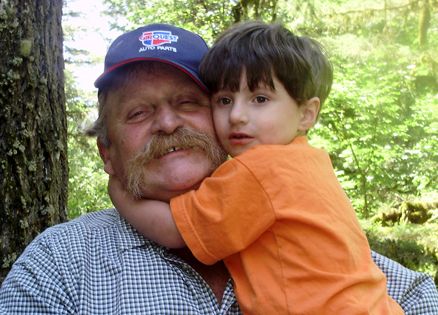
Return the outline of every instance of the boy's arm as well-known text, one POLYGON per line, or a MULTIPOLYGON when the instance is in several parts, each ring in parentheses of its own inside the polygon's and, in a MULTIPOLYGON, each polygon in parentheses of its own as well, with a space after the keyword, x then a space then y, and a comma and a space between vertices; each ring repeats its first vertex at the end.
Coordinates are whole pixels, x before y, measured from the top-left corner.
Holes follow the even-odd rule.
MULTIPOLYGON (((241 161, 242 157, 238 157, 224 163, 209 177, 205 178, 198 189, 190 191, 171 199, 170 203, 172 214, 178 229, 183 237, 187 246, 198 260, 205 264, 212 264, 245 249, 255 241, 273 225, 277 219, 275 210, 272 204, 271 199, 265 188, 253 171, 257 166, 252 165, 250 170, 248 164, 241 161)), ((264 159, 260 163, 265 171, 267 169, 266 160, 264 159)), ((254 150, 252 156, 259 153, 254 150)))
POLYGON ((185 243, 178 230, 171 214, 169 204, 161 201, 144 199, 136 200, 123 188, 120 182, 117 178, 111 176, 109 182, 108 189, 111 200, 121 215, 143 235, 148 238, 164 246, 171 248, 180 248, 185 247, 185 243))

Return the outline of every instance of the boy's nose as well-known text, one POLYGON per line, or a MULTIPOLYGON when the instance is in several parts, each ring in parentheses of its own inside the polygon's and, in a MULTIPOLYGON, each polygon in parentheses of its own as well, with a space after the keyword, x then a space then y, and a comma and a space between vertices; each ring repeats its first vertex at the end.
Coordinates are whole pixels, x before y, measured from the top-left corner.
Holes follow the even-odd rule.
POLYGON ((183 125, 183 120, 175 109, 170 106, 160 106, 157 108, 153 125, 152 130, 153 133, 160 133, 170 134, 174 132, 175 130, 183 125))
POLYGON ((248 121, 248 117, 247 112, 244 105, 243 104, 239 102, 235 102, 229 114, 229 120, 231 124, 244 124, 248 121))

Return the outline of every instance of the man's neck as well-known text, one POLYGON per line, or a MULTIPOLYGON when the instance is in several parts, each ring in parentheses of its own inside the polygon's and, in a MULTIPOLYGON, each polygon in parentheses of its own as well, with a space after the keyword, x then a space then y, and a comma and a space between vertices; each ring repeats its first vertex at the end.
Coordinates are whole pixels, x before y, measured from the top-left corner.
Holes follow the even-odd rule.
POLYGON ((198 261, 192 254, 188 248, 184 248, 182 249, 178 249, 172 250, 173 253, 183 259, 187 263, 195 270, 197 271, 210 287, 217 299, 219 303, 222 301, 223 294, 227 283, 230 277, 229 274, 222 261, 219 262, 213 265, 205 265, 198 261))

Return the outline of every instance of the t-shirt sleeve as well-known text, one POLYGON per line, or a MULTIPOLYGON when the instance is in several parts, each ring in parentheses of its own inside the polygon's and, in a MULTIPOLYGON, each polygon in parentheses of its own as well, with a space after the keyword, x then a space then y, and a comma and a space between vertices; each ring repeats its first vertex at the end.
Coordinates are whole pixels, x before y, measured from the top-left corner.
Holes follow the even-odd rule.
POLYGON ((170 204, 172 213, 179 231, 187 245, 198 260, 206 264, 212 264, 244 249, 252 243, 275 222, 275 214, 269 197, 254 172, 237 159, 232 159, 222 165, 209 177, 204 180, 198 190, 192 191, 172 199, 170 204))

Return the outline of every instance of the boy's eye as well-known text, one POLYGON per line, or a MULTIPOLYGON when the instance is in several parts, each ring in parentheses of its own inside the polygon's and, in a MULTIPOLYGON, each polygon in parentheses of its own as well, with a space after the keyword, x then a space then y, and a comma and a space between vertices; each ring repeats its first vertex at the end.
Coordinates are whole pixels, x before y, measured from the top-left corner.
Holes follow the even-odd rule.
POLYGON ((232 103, 232 100, 230 98, 226 97, 220 97, 217 99, 217 103, 221 105, 228 105, 232 103))
POLYGON ((264 96, 256 96, 255 98, 255 102, 258 103, 263 103, 268 101, 268 98, 264 96))

